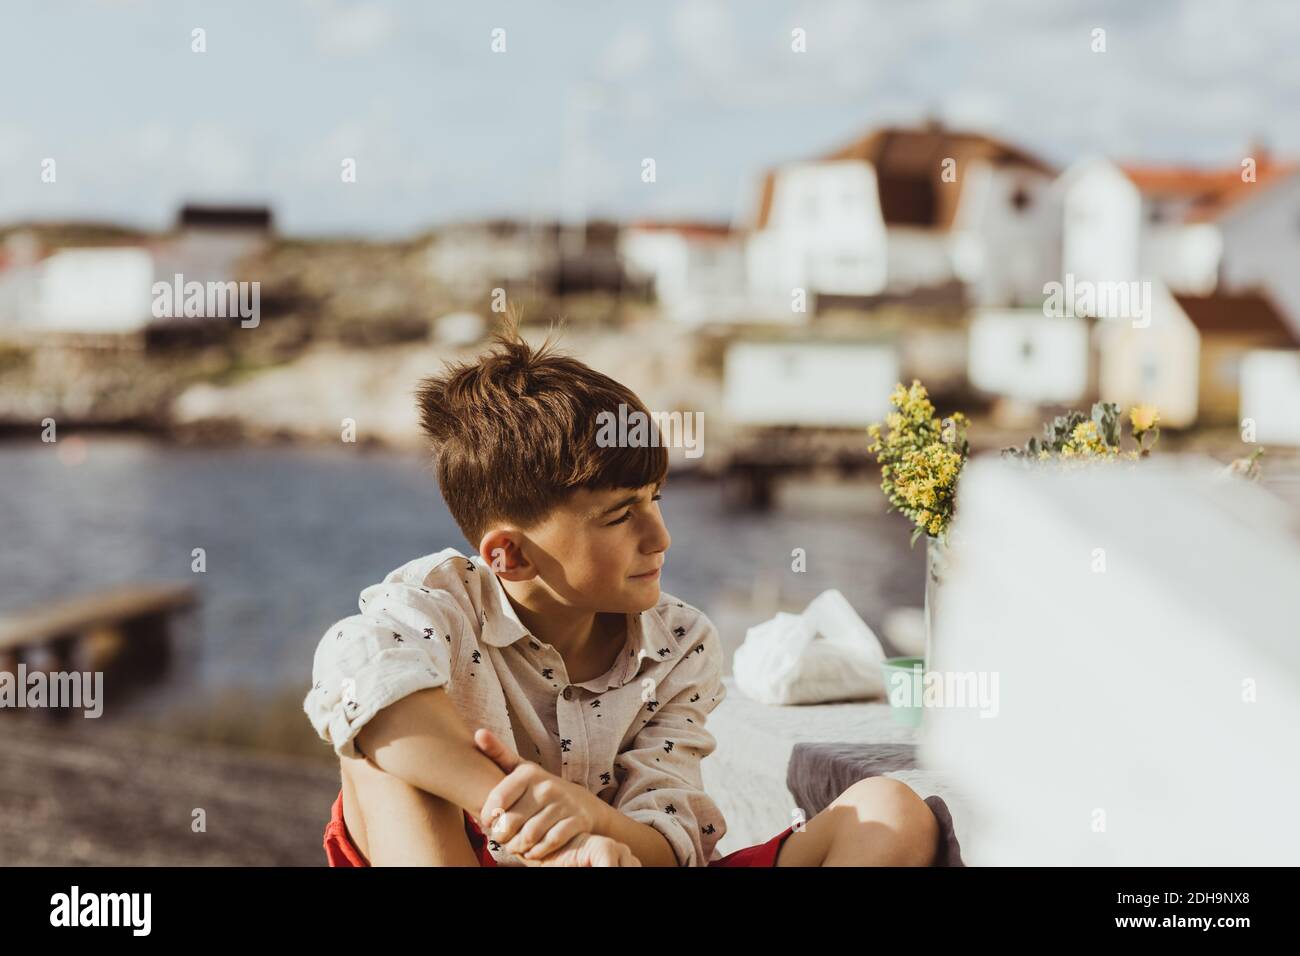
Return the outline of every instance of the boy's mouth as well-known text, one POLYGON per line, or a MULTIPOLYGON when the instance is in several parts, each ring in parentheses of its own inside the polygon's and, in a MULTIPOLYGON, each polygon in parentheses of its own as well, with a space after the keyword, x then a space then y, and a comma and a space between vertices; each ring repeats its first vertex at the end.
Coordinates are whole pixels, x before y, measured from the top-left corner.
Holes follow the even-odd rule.
POLYGON ((651 571, 642 574, 632 575, 629 577, 634 580, 653 580, 659 576, 661 568, 656 568, 651 571))

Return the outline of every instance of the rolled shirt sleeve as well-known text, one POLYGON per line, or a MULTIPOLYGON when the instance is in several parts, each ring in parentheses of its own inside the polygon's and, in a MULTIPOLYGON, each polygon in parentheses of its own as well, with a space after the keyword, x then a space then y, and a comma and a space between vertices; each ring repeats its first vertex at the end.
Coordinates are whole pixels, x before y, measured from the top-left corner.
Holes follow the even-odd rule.
POLYGON ((384 581, 365 588, 359 596, 360 613, 335 622, 320 639, 314 658, 312 687, 304 702, 304 709, 320 737, 340 756, 358 756, 354 741, 361 728, 380 710, 416 691, 448 684, 452 671, 452 653, 461 640, 464 621, 449 593, 400 579, 399 568, 384 581))
POLYGON ((726 691, 722 681, 722 651, 715 627, 702 616, 703 626, 698 629, 699 639, 685 644, 685 655, 654 690, 654 698, 647 703, 648 721, 638 733, 631 747, 618 754, 617 763, 627 772, 612 802, 616 808, 632 819, 658 829, 670 843, 680 866, 707 866, 715 847, 727 830, 718 805, 704 792, 700 762, 716 748, 716 740, 705 726, 707 715, 722 701, 726 691))

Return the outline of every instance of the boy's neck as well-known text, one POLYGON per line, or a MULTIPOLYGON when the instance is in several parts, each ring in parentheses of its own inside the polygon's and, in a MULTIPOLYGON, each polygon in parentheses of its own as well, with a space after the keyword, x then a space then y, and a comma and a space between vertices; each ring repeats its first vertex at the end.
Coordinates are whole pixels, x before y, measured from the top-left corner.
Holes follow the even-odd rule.
POLYGON ((602 613, 573 607, 559 603, 537 581, 511 582, 498 578, 520 621, 532 635, 554 647, 567 662, 602 646, 625 626, 624 615, 602 613))

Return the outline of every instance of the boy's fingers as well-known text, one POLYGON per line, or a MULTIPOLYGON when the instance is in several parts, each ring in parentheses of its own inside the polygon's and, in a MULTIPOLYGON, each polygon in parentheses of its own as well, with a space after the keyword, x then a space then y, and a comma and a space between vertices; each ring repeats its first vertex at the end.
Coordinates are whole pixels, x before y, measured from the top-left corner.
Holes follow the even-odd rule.
POLYGON ((481 727, 474 734, 475 745, 487 756, 504 772, 508 774, 518 766, 522 761, 520 757, 491 731, 481 727))
MULTIPOLYGON (((506 818, 506 811, 511 810, 527 790, 528 782, 526 775, 520 772, 512 771, 505 776, 488 794, 480 814, 480 819, 486 832, 499 842, 504 842, 515 833, 509 829, 509 820, 521 814, 511 814, 506 818), (498 818, 506 819, 501 831, 497 831, 494 826, 498 818)), ((532 815, 526 812, 522 818, 526 819, 532 815)), ((527 808, 520 806, 517 810, 522 811, 527 808)))
POLYGON ((560 811, 552 806, 543 806, 540 810, 526 820, 515 835, 503 844, 506 850, 519 856, 531 855, 540 842, 544 840, 550 830, 560 822, 560 811))
POLYGON ((582 824, 573 817, 568 817, 553 825, 543 837, 529 849, 525 855, 531 859, 543 859, 562 849, 571 840, 580 833, 584 832, 582 824))

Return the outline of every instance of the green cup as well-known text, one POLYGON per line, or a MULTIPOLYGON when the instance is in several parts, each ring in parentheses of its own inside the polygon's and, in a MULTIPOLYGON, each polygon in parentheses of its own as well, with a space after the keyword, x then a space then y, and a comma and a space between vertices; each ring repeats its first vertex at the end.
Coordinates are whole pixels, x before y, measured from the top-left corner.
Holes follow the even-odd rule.
POLYGON ((891 715, 896 723, 915 727, 921 724, 923 712, 922 702, 924 669, 924 657, 894 657, 885 659, 882 663, 882 671, 886 700, 890 702, 891 715), (896 702, 900 700, 907 703, 896 702))

